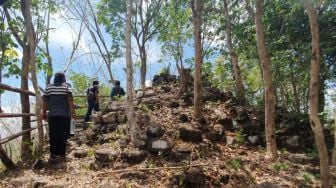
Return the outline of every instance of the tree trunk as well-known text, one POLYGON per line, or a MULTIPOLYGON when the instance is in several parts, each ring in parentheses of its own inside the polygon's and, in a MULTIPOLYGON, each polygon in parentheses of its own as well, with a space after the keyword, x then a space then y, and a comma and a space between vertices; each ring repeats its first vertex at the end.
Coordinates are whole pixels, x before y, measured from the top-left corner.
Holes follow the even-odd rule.
MULTIPOLYGON (((24 46, 23 53, 22 65, 21 76, 21 89, 24 90, 29 90, 28 83, 29 65, 30 57, 29 48, 26 46, 24 46)), ((31 159, 32 157, 32 151, 30 146, 32 145, 31 138, 31 134, 32 133, 28 132, 23 135, 22 134, 21 149, 21 157, 23 161, 27 161, 31 159)), ((29 96, 30 95, 21 93, 20 96, 21 103, 22 113, 30 113, 30 105, 29 96)), ((22 119, 22 131, 32 128, 30 123, 31 119, 30 116, 23 116, 22 119)))
POLYGON ((127 97, 126 101, 127 111, 127 117, 129 129, 130 129, 131 141, 134 146, 138 146, 140 144, 138 135, 139 133, 139 129, 135 119, 135 113, 133 105, 133 66, 131 52, 131 21, 133 0, 128 0, 127 2, 126 27, 126 34, 125 38, 126 48, 126 54, 127 74, 127 97))
POLYGON ((334 145, 332 153, 332 165, 336 166, 336 112, 334 115, 334 122, 335 120, 333 129, 334 131, 334 145))
POLYGON ((146 64, 147 59, 146 54, 145 44, 143 44, 139 49, 140 57, 141 61, 141 65, 140 69, 141 73, 141 88, 145 88, 146 74, 147 62, 146 64))
POLYGON ((180 89, 178 95, 179 96, 181 96, 188 91, 188 82, 191 77, 191 70, 189 69, 183 68, 179 70, 180 78, 179 77, 180 85, 180 89))
POLYGON ((321 183, 321 187, 329 188, 331 181, 329 167, 329 158, 324 135, 323 131, 323 127, 320 120, 318 115, 319 111, 319 85, 320 81, 319 77, 320 71, 320 37, 318 21, 318 17, 316 13, 317 12, 312 2, 306 0, 302 2, 307 12, 309 18, 310 28, 312 40, 311 65, 310 70, 310 75, 309 100, 309 112, 310 124, 313 131, 316 144, 319 153, 320 165, 321 183))
POLYGON ((233 47, 232 41, 232 37, 231 35, 232 31, 231 22, 231 18, 229 14, 228 6, 226 0, 223 0, 224 4, 224 15, 226 19, 226 35, 227 41, 226 39, 227 46, 229 50, 229 55, 230 53, 233 68, 235 81, 236 87, 236 92, 238 100, 241 105, 245 105, 246 102, 244 85, 243 84, 243 80, 241 74, 240 68, 238 64, 238 59, 233 47))
MULTIPOLYGON (((47 55, 47 60, 48 68, 51 70, 47 72, 46 81, 46 85, 50 84, 51 82, 51 78, 53 74, 52 58, 51 57, 49 49, 49 40, 45 40, 46 51, 47 55)), ((47 24, 47 26, 46 37, 49 38, 50 15, 50 8, 48 7, 47 24)), ((50 0, 47 2, 51 3, 50 0)))
POLYGON ((297 88, 296 81, 297 80, 294 80, 293 76, 294 78, 293 74, 291 77, 291 81, 293 89, 294 101, 295 106, 294 108, 297 113, 300 113, 301 109, 300 111, 300 104, 301 106, 300 99, 297 88))
POLYGON ((49 69, 51 70, 49 71, 51 72, 47 73, 46 81, 46 85, 47 85, 51 83, 51 79, 53 70, 52 64, 52 60, 49 54, 49 52, 47 52, 48 54, 47 60, 49 69))
POLYGON ((5 151, 1 145, 0 148, 0 157, 1 161, 7 169, 11 170, 15 168, 15 164, 13 162, 7 155, 5 151))
MULTIPOLYGON (((1 106, 2 102, 1 97, 1 91, 0 93, 0 113, 3 113, 3 111, 1 107, 2 105, 1 106)), ((2 70, 0 67, 0 83, 2 83, 2 70)), ((0 66, 2 67, 2 62, 0 62, 0 66)))
POLYGON ((198 119, 203 117, 202 106, 203 106, 202 101, 202 50, 201 31, 202 5, 202 1, 200 0, 191 0, 191 4, 193 17, 194 35, 195 49, 195 59, 194 90, 194 119, 198 119))
MULTIPOLYGON (((4 13, 5 13, 9 28, 11 31, 13 35, 22 48, 23 54, 21 66, 21 89, 24 90, 29 91, 28 82, 29 69, 30 57, 30 50, 28 45, 27 44, 27 37, 23 37, 23 39, 21 39, 21 35, 19 33, 14 27, 14 26, 10 24, 12 20, 7 8, 4 7, 4 13)), ((31 138, 31 134, 32 133, 28 132, 23 135, 22 134, 21 147, 21 157, 22 161, 28 161, 32 156, 31 148, 30 146, 32 145, 31 138)), ((21 93, 20 96, 21 107, 22 109, 21 110, 23 114, 29 114, 30 110, 29 95, 25 93, 21 93)), ((30 116, 25 116, 23 117, 22 118, 22 131, 32 128, 30 122, 31 120, 30 116)), ((22 14, 24 12, 25 8, 25 2, 26 1, 22 0, 20 2, 22 14)))
POLYGON ((325 91, 324 82, 325 78, 324 80, 323 75, 320 75, 319 78, 319 95, 318 112, 321 113, 325 110, 325 91))
POLYGON ((264 0, 256 0, 256 8, 255 19, 257 39, 257 43, 259 58, 261 63, 263 75, 264 84, 265 100, 265 122, 266 142, 267 148, 266 158, 271 159, 269 160, 275 161, 277 157, 277 152, 275 134, 275 104, 274 95, 275 97, 272 81, 271 63, 269 58, 265 40, 264 29, 262 18, 264 4, 264 0))
POLYGON ((107 72, 108 70, 110 80, 113 82, 114 79, 113 74, 111 68, 111 63, 112 65, 111 59, 109 56, 107 61, 105 61, 105 63, 107 67, 107 72))
POLYGON ((37 66, 35 60, 35 52, 36 44, 34 30, 32 20, 31 9, 30 11, 31 5, 31 0, 25 0, 24 2, 25 4, 23 12, 25 23, 27 39, 27 44, 29 47, 30 56, 29 63, 31 71, 31 76, 34 89, 35 93, 36 104, 35 105, 35 110, 37 122, 38 130, 38 143, 37 147, 35 151, 37 155, 35 156, 39 157, 42 156, 44 139, 43 127, 41 111, 42 107, 40 90, 39 90, 37 78, 36 68, 37 66))
POLYGON ((179 75, 179 79, 180 89, 178 95, 179 96, 181 96, 188 91, 189 87, 189 86, 188 82, 191 77, 191 70, 189 69, 184 68, 183 63, 183 49, 182 45, 180 41, 179 40, 176 44, 176 50, 177 52, 175 56, 176 66, 178 70, 179 75))

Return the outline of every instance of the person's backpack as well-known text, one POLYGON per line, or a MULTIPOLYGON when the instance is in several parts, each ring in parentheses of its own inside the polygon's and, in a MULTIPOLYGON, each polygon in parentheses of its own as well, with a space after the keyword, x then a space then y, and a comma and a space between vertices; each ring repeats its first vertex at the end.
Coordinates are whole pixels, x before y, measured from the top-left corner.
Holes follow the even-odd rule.
POLYGON ((95 99, 95 94, 96 93, 92 92, 92 88, 88 88, 87 91, 87 100, 90 101, 94 101, 95 99))

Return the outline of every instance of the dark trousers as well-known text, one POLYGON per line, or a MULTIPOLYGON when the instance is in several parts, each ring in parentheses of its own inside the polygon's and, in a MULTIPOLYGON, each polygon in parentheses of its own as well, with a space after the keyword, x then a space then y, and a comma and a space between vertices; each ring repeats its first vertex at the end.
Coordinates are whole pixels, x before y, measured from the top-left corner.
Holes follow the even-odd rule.
POLYGON ((68 136, 70 129, 70 123, 71 119, 70 117, 56 116, 52 116, 48 118, 49 129, 50 147, 50 153, 53 155, 58 155, 65 156, 66 150, 66 144, 68 136))
POLYGON ((94 102, 92 102, 88 101, 88 109, 85 117, 84 122, 88 122, 90 119, 91 113, 92 115, 92 110, 94 109, 96 111, 100 111, 99 106, 99 104, 97 104, 94 102))

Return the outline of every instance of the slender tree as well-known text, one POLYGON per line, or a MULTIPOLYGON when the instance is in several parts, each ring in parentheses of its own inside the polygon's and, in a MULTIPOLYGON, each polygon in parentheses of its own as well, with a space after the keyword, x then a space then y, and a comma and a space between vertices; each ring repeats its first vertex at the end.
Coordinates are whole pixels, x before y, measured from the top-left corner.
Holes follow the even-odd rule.
MULTIPOLYGON (((83 35, 85 29, 84 25, 84 21, 82 18, 78 32, 76 32, 77 36, 76 35, 75 41, 73 41, 72 45, 72 49, 66 65, 64 69, 64 72, 66 72, 69 68, 74 59, 75 55, 78 50, 81 39, 83 35)), ((76 29, 72 27, 73 31, 74 30, 76 29)))
POLYGON ((140 80, 141 88, 145 88, 145 83, 147 71, 147 53, 146 44, 148 44, 148 41, 152 39, 157 33, 159 29, 162 26, 155 25, 154 19, 158 16, 159 16, 160 8, 163 2, 160 0, 154 0, 146 2, 144 0, 139 0, 137 4, 136 2, 136 7, 135 9, 136 15, 139 15, 139 19, 138 21, 138 16, 135 17, 136 22, 135 20, 133 27, 133 34, 135 37, 139 52, 141 64, 140 62, 140 80))
POLYGON ((195 55, 195 64, 194 85, 194 118, 197 119, 203 117, 202 104, 202 43, 201 38, 202 10, 202 1, 200 0, 191 0, 191 3, 194 31, 195 55))
POLYGON ((257 42, 257 46, 258 50, 259 60, 261 64, 264 84, 265 111, 265 123, 266 143, 266 147, 267 151, 266 154, 266 158, 275 161, 277 157, 277 150, 275 134, 275 91, 273 87, 272 78, 271 64, 265 40, 264 27, 263 23, 262 18, 264 7, 264 0, 256 0, 256 12, 254 13, 250 5, 249 0, 246 0, 246 4, 249 14, 253 16, 255 21, 256 28, 257 42))
MULTIPOLYGON (((16 40, 22 48, 23 50, 23 54, 21 66, 21 89, 24 90, 29 90, 28 84, 30 59, 31 59, 30 45, 27 41, 27 37, 25 37, 21 38, 20 32, 17 27, 17 26, 12 23, 14 23, 12 17, 9 12, 7 7, 5 5, 4 10, 9 28, 11 31, 16 40)), ((24 161, 28 161, 32 156, 32 151, 30 146, 32 145, 31 138, 31 134, 32 133, 28 132, 23 135, 22 134, 21 149, 21 159, 24 161)), ((24 113, 30 113, 30 107, 29 96, 25 94, 21 93, 23 94, 20 94, 21 106, 21 112, 24 113)), ((25 116, 23 117, 22 118, 22 130, 30 129, 31 127, 31 122, 30 124, 31 119, 30 116, 25 116)), ((20 3, 21 7, 21 11, 24 12, 25 1, 21 0, 20 3)))
POLYGON ((51 78, 53 74, 53 67, 52 60, 49 48, 49 32, 50 24, 51 8, 50 3, 51 5, 51 0, 48 0, 48 7, 46 11, 47 11, 46 16, 46 28, 47 28, 45 37, 46 39, 45 41, 44 39, 45 47, 45 51, 47 58, 47 63, 49 70, 46 75, 46 85, 50 84, 51 82, 51 78))
MULTIPOLYGON (((112 64, 114 59, 121 56, 121 52, 120 48, 116 43, 117 40, 114 38, 107 40, 104 36, 101 30, 101 26, 99 25, 97 15, 97 11, 94 9, 95 5, 89 0, 82 1, 78 0, 76 1, 72 1, 66 2, 65 6, 68 7, 67 11, 70 15, 67 15, 68 19, 75 18, 81 22, 81 26, 83 23, 83 29, 85 28, 89 33, 92 39, 93 44, 97 47, 98 53, 93 52, 91 53, 98 55, 102 59, 106 66, 106 70, 108 71, 109 79, 113 82, 114 78, 112 71, 112 64), (111 48, 107 42, 108 41, 112 42, 111 48)), ((84 30, 80 30, 80 31, 84 32, 84 30)))
POLYGON ((189 23, 190 21, 191 11, 188 5, 189 1, 183 0, 173 0, 165 6, 161 12, 162 16, 157 20, 159 26, 163 21, 165 24, 165 29, 160 30, 158 39, 162 44, 161 48, 164 55, 169 57, 173 57, 177 69, 179 74, 180 88, 178 95, 179 97, 183 94, 188 91, 188 85, 190 74, 190 69, 185 68, 184 64, 185 58, 184 49, 190 40, 192 36, 192 28, 189 23))
POLYGON ((326 146, 325 139, 323 131, 323 126, 320 120, 319 115, 319 93, 320 75, 320 37, 318 19, 317 10, 311 0, 303 0, 301 1, 307 12, 309 19, 310 29, 312 41, 311 40, 312 45, 311 58, 310 76, 309 99, 309 114, 310 124, 312 129, 314 133, 315 142, 318 150, 320 162, 321 187, 326 188, 330 187, 331 179, 330 180, 329 160, 328 151, 326 146))
MULTIPOLYGON (((39 143, 36 149, 37 154, 41 154, 43 143, 43 138, 42 118, 40 117, 41 101, 40 87, 38 86, 37 77, 37 64, 36 53, 39 53, 36 49, 39 42, 43 37, 45 32, 50 29, 44 26, 44 20, 39 8, 43 7, 47 7, 52 0, 35 4, 30 0, 28 1, 22 0, 18 2, 10 1, 4 5, 4 11, 9 30, 23 51, 23 55, 21 63, 21 89, 28 90, 29 72, 31 72, 31 78, 36 95, 36 104, 35 109, 37 116, 37 122, 39 133, 39 143), (32 10, 35 10, 33 15, 32 10), (15 11, 21 11, 19 13, 15 11), (17 15, 23 15, 21 17, 17 15)), ((32 148, 31 133, 27 132, 22 136, 21 147, 21 160, 26 161, 32 158, 32 148)), ((30 113, 30 102, 28 94, 20 94, 22 113, 30 113)), ((31 120, 30 116, 24 116, 22 119, 22 131, 31 128, 31 120)))
POLYGON ((132 10, 133 0, 127 0, 126 29, 125 35, 126 51, 127 76, 127 97, 126 101, 127 111, 128 125, 130 129, 131 141, 132 142, 134 146, 138 146, 139 142, 138 137, 139 130, 135 119, 135 113, 133 105, 133 67, 131 49, 131 26, 132 10))
POLYGON ((240 104, 244 105, 246 101, 245 96, 245 91, 243 83, 243 81, 240 68, 238 62, 238 58, 233 46, 232 39, 232 27, 231 16, 230 16, 228 7, 227 0, 223 0, 224 4, 224 10, 223 8, 225 18, 226 20, 226 43, 231 57, 232 67, 233 67, 236 89, 237 98, 238 98, 240 104))
POLYGON ((335 113, 334 116, 334 125, 333 127, 334 131, 334 145, 332 153, 332 165, 336 166, 336 112, 333 113, 335 113))
MULTIPOLYGON (((134 37, 137 45, 140 58, 140 82, 142 89, 145 85, 145 81, 147 72, 147 48, 148 42, 154 38, 157 34, 160 29, 162 29, 162 25, 154 21, 160 16, 160 9, 165 2, 161 0, 138 0, 135 4, 133 11, 136 16, 132 20, 132 34, 134 37)), ((125 21, 126 1, 114 0, 102 0, 98 5, 98 20, 105 25, 107 31, 111 34, 112 38, 119 40, 117 45, 122 45, 123 39, 125 35, 124 29, 122 28, 125 21)))
POLYGON ((42 104, 41 95, 38 84, 36 67, 37 67, 35 59, 35 51, 37 44, 36 35, 34 29, 32 20, 31 7, 31 0, 24 0, 22 4, 23 6, 24 4, 22 11, 26 30, 26 34, 27 42, 29 50, 29 63, 31 72, 31 76, 34 89, 36 98, 35 110, 37 122, 38 130, 38 143, 37 147, 35 151, 37 153, 37 157, 41 157, 43 150, 44 138, 42 118, 41 114, 42 104))

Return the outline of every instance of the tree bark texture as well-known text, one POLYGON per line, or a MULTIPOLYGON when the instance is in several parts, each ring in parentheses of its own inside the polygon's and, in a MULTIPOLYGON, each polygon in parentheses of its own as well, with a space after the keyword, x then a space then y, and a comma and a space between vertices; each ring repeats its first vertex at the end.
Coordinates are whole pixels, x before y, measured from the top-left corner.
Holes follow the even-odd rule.
POLYGON ((137 146, 139 143, 138 135, 139 131, 135 118, 135 113, 133 105, 133 66, 131 52, 131 21, 133 0, 128 0, 127 3, 126 27, 126 34, 125 38, 126 48, 126 54, 127 74, 127 97, 126 101, 127 113, 127 117, 129 129, 130 129, 131 141, 134 146, 137 146))
POLYGON ((265 121, 266 143, 267 150, 266 157, 271 160, 275 161, 277 157, 277 150, 275 134, 275 92, 273 87, 272 80, 271 63, 269 58, 265 40, 264 28, 262 20, 262 17, 264 5, 264 0, 256 0, 256 6, 255 21, 256 27, 257 41, 258 53, 261 64, 263 76, 264 83, 265 103, 265 121))
MULTIPOLYGON (((46 80, 46 86, 51 83, 51 78, 53 74, 53 69, 52 60, 49 48, 49 40, 45 40, 45 44, 47 56, 47 60, 48 68, 51 70, 47 73, 46 80)), ((48 9, 47 20, 47 28, 50 28, 50 9, 48 9)), ((49 29, 47 29, 46 33, 46 37, 49 38, 49 29)), ((48 1, 50 4, 50 0, 48 1)))
POLYGON ((202 1, 200 0, 191 0, 192 13, 193 17, 194 34, 195 52, 195 63, 194 84, 194 119, 198 119, 203 117, 203 113, 202 111, 203 107, 202 100, 202 48, 201 33, 202 5, 202 1))
POLYGON ((334 145, 332 153, 332 165, 336 166, 336 114, 334 114, 334 122, 335 120, 334 124, 334 128, 333 126, 334 132, 334 145))
POLYGON ((145 88, 146 75, 147 69, 147 56, 145 47, 145 43, 144 45, 143 43, 139 49, 141 63, 140 67, 141 75, 141 88, 145 88))
POLYGON ((35 96, 36 101, 35 108, 36 117, 38 130, 38 143, 37 147, 35 151, 37 155, 35 156, 39 157, 42 156, 44 140, 44 135, 42 117, 41 111, 42 107, 41 93, 40 92, 38 84, 36 67, 37 67, 35 60, 36 39, 36 38, 32 21, 31 6, 31 0, 25 0, 24 3, 25 7, 24 5, 23 13, 25 24, 27 40, 27 44, 29 49, 29 58, 30 56, 29 63, 31 71, 31 76, 34 89, 36 97, 35 96))
MULTIPOLYGON (((22 65, 21 76, 21 89, 24 90, 29 91, 28 82, 29 67, 30 55, 29 48, 26 46, 24 46, 23 53, 22 65)), ((32 156, 32 151, 30 146, 32 145, 31 138, 31 134, 32 133, 28 132, 22 136, 21 147, 21 159, 24 161, 28 161, 32 156)), ((29 95, 20 93, 20 97, 21 103, 22 113, 30 113, 30 106, 29 95)), ((22 131, 26 130, 31 128, 31 122, 30 124, 31 119, 30 116, 25 116, 23 117, 22 118, 22 131)))
POLYGON ((187 86, 190 84, 188 84, 191 77, 191 70, 189 69, 183 68, 179 70, 180 78, 179 77, 180 85, 180 89, 178 95, 179 96, 181 96, 188 91, 189 87, 187 86))
POLYGON ((188 82, 191 77, 191 70, 189 69, 185 69, 183 65, 183 48, 181 42, 182 41, 177 41, 176 44, 176 54, 174 57, 176 62, 176 66, 179 74, 180 89, 178 95, 179 96, 181 96, 188 91, 189 87, 189 86, 188 82))
POLYGON ((309 99, 309 112, 310 124, 313 131, 316 144, 319 153, 320 165, 321 183, 321 187, 326 188, 330 187, 331 180, 330 175, 329 162, 329 158, 324 135, 323 130, 323 126, 318 115, 319 111, 319 85, 320 81, 319 77, 320 71, 320 37, 318 21, 317 11, 313 4, 310 0, 301 1, 304 6, 309 18, 310 29, 312 40, 311 64, 310 71, 310 76, 309 99))
POLYGON ((94 11, 94 9, 91 3, 90 4, 90 0, 87 0, 87 3, 89 6, 90 11, 92 16, 93 16, 94 26, 92 29, 90 26, 91 24, 88 23, 87 19, 81 18, 85 20, 86 20, 86 25, 89 30, 94 41, 99 51, 102 56, 109 74, 111 82, 112 80, 113 82, 114 78, 111 67, 113 60, 113 58, 105 41, 98 22, 97 17, 94 11))
POLYGON ((224 14, 226 21, 226 41, 229 52, 231 58, 234 74, 236 89, 236 93, 238 100, 241 105, 244 105, 246 101, 245 95, 245 91, 243 83, 243 79, 242 79, 240 67, 239 67, 237 55, 233 47, 232 40, 232 35, 231 16, 230 18, 227 2, 226 0, 223 0, 224 4, 224 14))
MULTIPOLYGON (((0 113, 3 113, 3 111, 1 107, 2 106, 1 103, 2 104, 1 100, 2 102, 1 98, 1 94, 0 92, 0 113)), ((2 70, 0 67, 0 85, 2 82, 2 70)), ((1 60, 0 65, 2 68, 2 64, 1 66, 2 62, 1 60)), ((2 56, 3 56, 3 55, 2 54, 2 56)))

